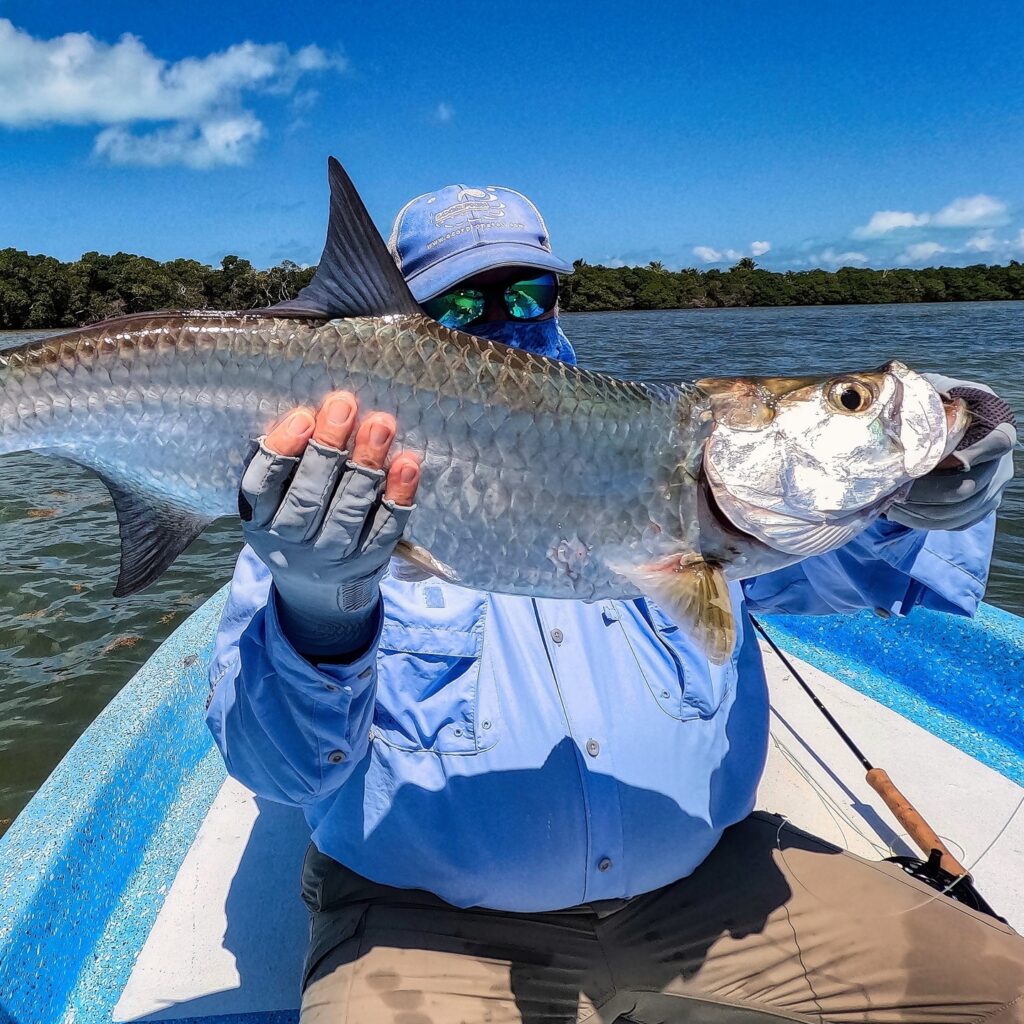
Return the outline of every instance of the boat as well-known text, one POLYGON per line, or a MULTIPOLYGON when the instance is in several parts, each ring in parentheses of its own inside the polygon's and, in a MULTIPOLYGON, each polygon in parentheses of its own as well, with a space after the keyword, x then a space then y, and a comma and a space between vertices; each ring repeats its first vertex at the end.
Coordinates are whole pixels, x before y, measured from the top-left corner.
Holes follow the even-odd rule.
MULTIPOLYGON (((281 1024, 298 1020, 300 969, 309 927, 299 895, 299 871, 309 832, 299 810, 261 800, 228 776, 205 727, 206 665, 226 594, 225 587, 175 631, 80 738, 0 841, 0 1020, 6 1024, 54 1024, 158 1021, 281 1024)), ((973 874, 980 893, 1014 928, 1024 927, 1024 620, 984 604, 973 621, 919 609, 903 620, 872 615, 764 618, 765 629, 843 726, 892 777, 973 874)), ((865 780, 863 770, 778 657, 766 650, 772 708, 770 753, 758 805, 859 855, 871 858, 912 853, 898 823, 865 780)))

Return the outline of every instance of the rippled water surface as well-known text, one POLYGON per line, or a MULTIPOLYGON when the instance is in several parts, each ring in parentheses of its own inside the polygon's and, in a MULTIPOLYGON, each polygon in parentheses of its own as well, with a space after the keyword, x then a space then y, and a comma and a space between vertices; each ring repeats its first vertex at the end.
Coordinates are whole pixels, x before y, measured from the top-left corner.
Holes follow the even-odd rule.
MULTIPOLYGON (((144 593, 116 601, 111 595, 118 559, 118 537, 113 508, 101 483, 73 465, 27 454, 4 457, 0 463, 0 770, 0 830, 15 815, 78 736, 175 626, 227 579, 240 542, 235 522, 213 525, 157 584, 144 593)), ((986 382, 1024 413, 1024 304, 984 304, 671 311, 566 315, 562 320, 584 366, 626 377, 675 381, 710 374, 797 374, 875 366, 895 356, 918 368, 986 382)), ((1018 475, 1006 499, 987 600, 1024 615, 1024 465, 1018 457, 1018 475)), ((0 334, 0 348, 42 335, 38 333, 0 334)))

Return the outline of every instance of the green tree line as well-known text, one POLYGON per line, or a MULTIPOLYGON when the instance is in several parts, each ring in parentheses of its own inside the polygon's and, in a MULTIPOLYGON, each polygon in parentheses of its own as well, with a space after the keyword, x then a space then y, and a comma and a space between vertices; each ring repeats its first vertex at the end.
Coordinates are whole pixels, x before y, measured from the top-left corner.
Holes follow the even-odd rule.
POLYGON ((573 273, 563 281, 562 307, 577 311, 762 306, 785 306, 1024 299, 1024 266, 1015 260, 1007 265, 878 270, 848 267, 832 271, 820 270, 776 272, 760 269, 752 258, 743 258, 730 269, 668 271, 657 261, 643 267, 608 268, 576 261, 573 273))
POLYGON ((187 258, 164 262, 126 253, 107 255, 88 251, 78 261, 66 262, 9 248, 0 250, 0 329, 21 329, 73 327, 124 314, 163 309, 244 309, 269 305, 294 296, 311 278, 315 268, 303 268, 288 261, 266 270, 256 270, 248 260, 226 255, 217 269, 187 258))
MULTIPOLYGON (((747 257, 728 270, 668 270, 655 261, 644 267, 608 267, 577 261, 562 283, 561 309, 576 311, 997 300, 1024 300, 1024 265, 1014 260, 1008 265, 879 270, 846 267, 835 271, 773 272, 760 268, 747 257)), ((186 258, 164 262, 126 253, 106 255, 91 251, 72 263, 11 248, 0 250, 0 329, 68 328, 123 314, 161 309, 243 309, 269 305, 295 295, 310 279, 314 271, 287 261, 268 269, 255 269, 248 260, 227 255, 216 268, 186 258)))

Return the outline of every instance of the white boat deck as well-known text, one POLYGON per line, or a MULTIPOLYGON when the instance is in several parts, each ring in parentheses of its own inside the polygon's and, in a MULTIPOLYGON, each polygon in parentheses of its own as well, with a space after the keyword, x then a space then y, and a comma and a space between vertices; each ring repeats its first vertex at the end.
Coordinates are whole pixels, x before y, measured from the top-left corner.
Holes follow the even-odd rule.
MULTIPOLYGON (((113 1014, 116 1021, 177 1021, 231 1014, 248 1015, 298 1008, 299 978, 307 934, 306 912, 299 897, 299 874, 308 834, 300 811, 260 801, 232 779, 226 780, 176 878, 113 1014)), ((1006 824, 1024 796, 1023 788, 887 708, 800 661, 795 664, 871 759, 885 770, 973 872, 980 892, 1018 931, 1024 928, 1024 807, 1006 824)), ((914 852, 901 837, 898 825, 865 781, 863 769, 774 656, 765 652, 772 697, 772 742, 758 806, 787 816, 795 824, 867 858, 914 852)))

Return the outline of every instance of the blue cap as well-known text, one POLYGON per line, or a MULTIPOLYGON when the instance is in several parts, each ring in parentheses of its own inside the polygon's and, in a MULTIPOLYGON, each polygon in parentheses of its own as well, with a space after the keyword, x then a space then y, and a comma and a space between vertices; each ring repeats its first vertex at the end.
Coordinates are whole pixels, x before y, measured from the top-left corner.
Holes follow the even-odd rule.
POLYGON ((547 228, 538 210, 530 200, 515 190, 498 186, 479 188, 462 185, 450 185, 438 190, 418 196, 405 205, 396 217, 388 246, 417 301, 422 302, 441 293, 463 279, 484 271, 506 266, 528 266, 560 273, 571 273, 572 266, 552 254, 547 228))

